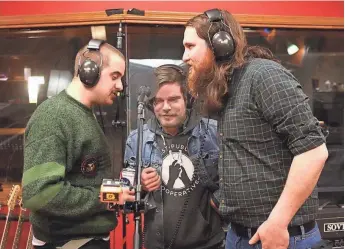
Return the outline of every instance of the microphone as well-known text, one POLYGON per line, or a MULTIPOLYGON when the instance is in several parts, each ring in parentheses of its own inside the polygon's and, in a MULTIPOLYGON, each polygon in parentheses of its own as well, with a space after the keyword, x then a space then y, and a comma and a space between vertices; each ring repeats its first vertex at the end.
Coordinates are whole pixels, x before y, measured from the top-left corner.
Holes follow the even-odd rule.
POLYGON ((151 92, 149 87, 147 86, 142 86, 139 88, 138 99, 137 97, 138 104, 144 104, 145 98, 148 98, 150 96, 151 92))
POLYGON ((122 43, 124 34, 122 32, 122 22, 120 21, 119 25, 119 29, 117 33, 117 41, 116 45, 117 49, 122 49, 122 43))

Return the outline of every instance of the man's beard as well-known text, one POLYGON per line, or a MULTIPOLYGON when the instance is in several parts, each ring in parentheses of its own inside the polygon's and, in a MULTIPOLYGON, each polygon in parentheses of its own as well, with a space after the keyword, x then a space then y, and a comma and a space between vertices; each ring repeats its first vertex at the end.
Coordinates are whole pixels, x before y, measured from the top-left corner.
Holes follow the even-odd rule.
POLYGON ((200 111, 208 115, 220 111, 223 107, 224 99, 227 94, 228 90, 227 75, 226 77, 227 70, 226 68, 220 67, 216 64, 212 51, 210 50, 206 55, 204 59, 201 63, 191 66, 188 77, 188 87, 190 92, 192 96, 196 98, 200 104, 200 111))
POLYGON ((187 81, 189 90, 192 96, 196 98, 198 97, 203 98, 207 98, 206 93, 207 85, 211 82, 214 77, 215 71, 215 64, 213 52, 209 50, 206 55, 204 60, 198 64, 195 64, 190 67, 187 81))

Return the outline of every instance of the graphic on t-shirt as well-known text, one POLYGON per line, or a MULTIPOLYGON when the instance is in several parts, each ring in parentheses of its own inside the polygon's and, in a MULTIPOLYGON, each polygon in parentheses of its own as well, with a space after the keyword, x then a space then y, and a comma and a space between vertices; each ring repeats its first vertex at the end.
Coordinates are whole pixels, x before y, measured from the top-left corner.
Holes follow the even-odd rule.
POLYGON ((193 175, 194 171, 194 167, 190 159, 181 152, 182 151, 176 152, 171 152, 171 150, 166 158, 164 158, 162 166, 162 179, 164 183, 169 189, 180 190, 185 188, 189 186, 191 182, 193 175))
POLYGON ((170 195, 179 196, 183 196, 194 189, 199 182, 199 180, 195 178, 194 170, 194 166, 191 160, 180 150, 177 152, 172 152, 171 149, 163 160, 162 167, 162 177, 163 185, 162 187, 163 191, 170 195))

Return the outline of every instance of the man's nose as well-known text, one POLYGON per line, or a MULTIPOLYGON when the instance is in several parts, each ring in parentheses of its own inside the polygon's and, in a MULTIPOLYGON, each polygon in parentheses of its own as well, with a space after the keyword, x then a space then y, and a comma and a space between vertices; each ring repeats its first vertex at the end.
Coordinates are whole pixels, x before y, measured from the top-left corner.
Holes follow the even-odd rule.
POLYGON ((186 62, 185 63, 189 61, 189 52, 185 49, 182 60, 184 61, 182 62, 186 62))
POLYGON ((165 111, 167 111, 171 109, 171 107, 166 100, 165 102, 164 100, 163 109, 165 111))
POLYGON ((120 80, 119 80, 115 83, 115 87, 117 91, 123 91, 123 83, 121 78, 120 80))

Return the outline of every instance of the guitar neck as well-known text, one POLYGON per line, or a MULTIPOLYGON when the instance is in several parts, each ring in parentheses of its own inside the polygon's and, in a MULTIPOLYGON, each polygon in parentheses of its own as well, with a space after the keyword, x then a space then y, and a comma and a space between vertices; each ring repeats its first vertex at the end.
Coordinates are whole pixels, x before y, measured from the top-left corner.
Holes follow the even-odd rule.
POLYGON ((22 210, 19 216, 16 230, 16 231, 13 243, 12 249, 17 249, 19 248, 19 244, 21 235, 23 222, 23 219, 22 210))
POLYGON ((11 190, 7 204, 8 209, 8 213, 6 218, 6 222, 4 228, 4 230, 2 236, 0 245, 0 249, 5 249, 6 247, 10 223, 11 222, 10 220, 12 212, 15 208, 15 206, 20 190, 20 186, 18 185, 14 185, 11 190))
POLYGON ((30 226, 30 228, 27 241, 26 248, 24 249, 31 249, 33 248, 32 244, 32 240, 33 236, 32 226, 30 226))
POLYGON ((10 211, 7 216, 6 221, 4 228, 4 230, 2 236, 0 245, 0 249, 5 249, 6 247, 6 246, 8 235, 10 224, 10 220, 9 220, 11 213, 10 211))

